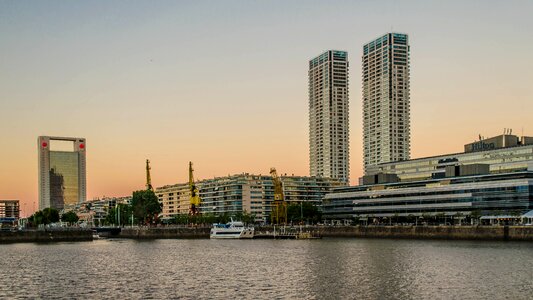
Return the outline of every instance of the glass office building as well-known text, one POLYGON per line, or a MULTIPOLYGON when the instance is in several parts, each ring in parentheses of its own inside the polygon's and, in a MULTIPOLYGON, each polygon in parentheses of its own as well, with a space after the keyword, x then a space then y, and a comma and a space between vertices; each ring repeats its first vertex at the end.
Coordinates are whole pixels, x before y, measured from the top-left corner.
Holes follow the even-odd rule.
POLYGON ((386 218, 397 217, 444 216, 469 215, 476 211, 481 216, 514 215, 519 215, 533 210, 533 171, 522 171, 505 173, 456 177, 406 182, 357 186, 353 187, 337 188, 331 193, 325 196, 323 207, 324 218, 328 220, 351 220, 359 218, 386 218))
POLYGON ((447 166, 478 164, 485 164, 489 165, 490 173, 503 173, 533 169, 533 144, 528 137, 521 137, 520 140, 517 136, 509 135, 502 135, 473 143, 480 145, 490 145, 486 147, 479 147, 480 151, 470 151, 473 147, 469 144, 465 145, 465 152, 461 153, 448 154, 430 157, 414 159, 403 161, 384 163, 368 167, 367 172, 369 175, 382 173, 389 174, 396 174, 401 181, 412 181, 445 177, 445 170, 447 166), (507 141, 504 143, 485 143, 485 141, 492 141, 494 140, 507 141), (509 144, 509 140, 516 141, 509 144))
POLYGON ((66 205, 74 205, 78 203, 79 199, 79 172, 78 168, 79 164, 78 153, 73 152, 54 151, 50 153, 50 190, 51 200, 53 204, 52 207, 60 207, 66 205))
POLYGON ((73 207, 86 200, 86 144, 85 139, 81 138, 39 136, 38 141, 39 165, 39 210, 50 207, 61 210, 67 207, 73 207))

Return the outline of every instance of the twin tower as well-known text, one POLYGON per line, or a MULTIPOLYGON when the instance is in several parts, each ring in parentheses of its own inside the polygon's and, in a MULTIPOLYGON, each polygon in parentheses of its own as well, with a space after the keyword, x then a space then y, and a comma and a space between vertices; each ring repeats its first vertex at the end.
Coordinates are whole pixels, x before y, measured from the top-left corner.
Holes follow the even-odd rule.
MULTIPOLYGON (((364 167, 366 172, 368 166, 394 161, 407 160, 410 156, 410 134, 409 43, 407 34, 387 33, 363 46, 362 66, 364 167)), ((330 50, 309 61, 309 112, 310 176, 336 178, 349 184, 349 109, 348 72, 349 68, 348 53, 344 51, 330 50)))

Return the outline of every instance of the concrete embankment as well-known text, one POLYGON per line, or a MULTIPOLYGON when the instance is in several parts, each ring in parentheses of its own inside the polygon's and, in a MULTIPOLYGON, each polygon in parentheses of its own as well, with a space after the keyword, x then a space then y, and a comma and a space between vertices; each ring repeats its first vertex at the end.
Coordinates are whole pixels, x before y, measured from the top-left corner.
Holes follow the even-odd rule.
POLYGON ((145 227, 137 228, 122 228, 121 232, 115 237, 122 238, 145 239, 172 239, 181 238, 185 239, 204 238, 209 238, 210 227, 145 227))
POLYGON ((318 230, 322 237, 345 237, 368 238, 395 238, 418 239, 440 239, 463 240, 501 240, 524 241, 533 241, 533 226, 340 226, 338 227, 313 227, 313 230, 318 230))
MULTIPOLYGON (((337 226, 331 227, 327 226, 313 226, 302 228, 304 232, 311 232, 322 237, 371 238, 393 238, 416 239, 439 239, 462 240, 499 240, 522 241, 533 241, 533 226, 337 226)), ((199 238, 209 238, 210 227, 143 227, 139 228, 123 228, 119 234, 113 237, 121 238, 144 239, 176 239, 199 238)), ((275 228, 268 226, 256 227, 256 234, 268 232, 272 233, 275 228)), ((300 227, 286 228, 287 232, 297 232, 300 227)), ((276 227, 276 233, 281 234, 282 227, 276 227)))
POLYGON ((92 231, 88 230, 22 230, 20 231, 0 231, 0 244, 11 243, 31 243, 36 242, 40 243, 47 242, 65 242, 88 241, 93 241, 92 231))

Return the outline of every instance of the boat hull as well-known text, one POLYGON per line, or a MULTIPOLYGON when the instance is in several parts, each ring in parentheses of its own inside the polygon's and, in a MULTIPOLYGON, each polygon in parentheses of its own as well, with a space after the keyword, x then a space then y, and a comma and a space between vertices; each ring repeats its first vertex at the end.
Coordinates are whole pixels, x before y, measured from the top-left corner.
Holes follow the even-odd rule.
POLYGON ((242 230, 228 229, 218 229, 212 228, 210 234, 210 238, 213 239, 252 239, 254 236, 254 229, 252 228, 243 228, 242 230))

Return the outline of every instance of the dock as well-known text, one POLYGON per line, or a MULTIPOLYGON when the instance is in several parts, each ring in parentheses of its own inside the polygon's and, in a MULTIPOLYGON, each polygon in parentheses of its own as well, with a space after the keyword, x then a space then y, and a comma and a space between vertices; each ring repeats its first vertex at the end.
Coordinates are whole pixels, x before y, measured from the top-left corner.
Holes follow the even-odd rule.
POLYGON ((256 232, 254 235, 254 239, 319 239, 322 237, 317 233, 312 232, 296 231, 287 231, 283 230, 280 232, 271 232, 267 231, 263 232, 256 232))

